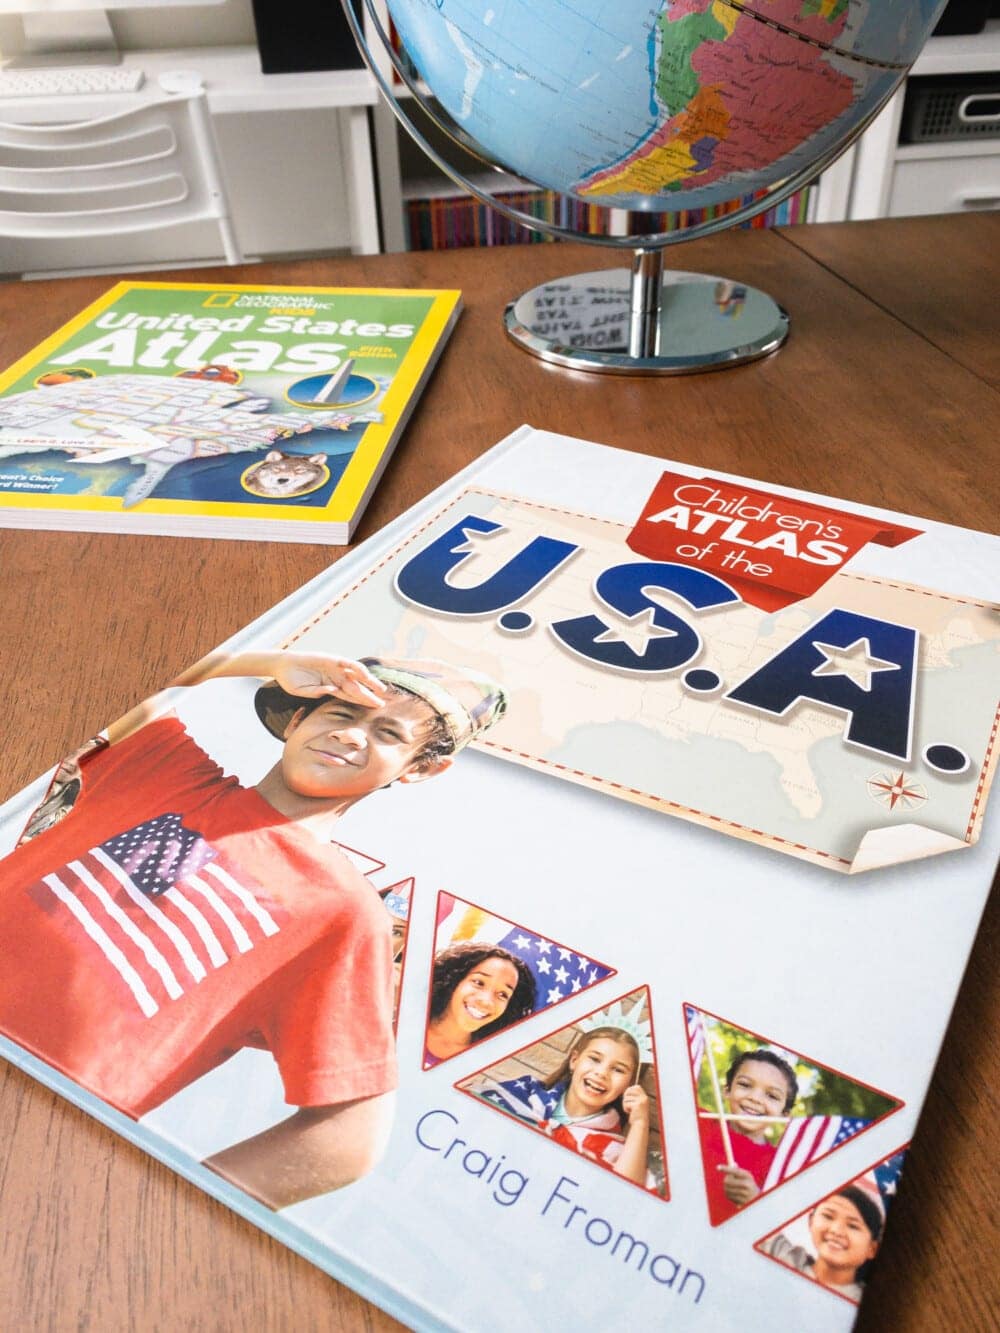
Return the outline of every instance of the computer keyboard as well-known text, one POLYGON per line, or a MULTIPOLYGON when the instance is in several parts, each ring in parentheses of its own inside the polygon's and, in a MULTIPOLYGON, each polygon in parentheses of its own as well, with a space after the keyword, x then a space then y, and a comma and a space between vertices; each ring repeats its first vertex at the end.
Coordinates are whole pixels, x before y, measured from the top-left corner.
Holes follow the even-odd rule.
POLYGON ((144 83, 144 72, 139 68, 115 66, 94 66, 90 67, 55 67, 12 69, 0 69, 0 99, 39 96, 61 96, 73 94, 97 94, 111 92, 134 92, 144 83))

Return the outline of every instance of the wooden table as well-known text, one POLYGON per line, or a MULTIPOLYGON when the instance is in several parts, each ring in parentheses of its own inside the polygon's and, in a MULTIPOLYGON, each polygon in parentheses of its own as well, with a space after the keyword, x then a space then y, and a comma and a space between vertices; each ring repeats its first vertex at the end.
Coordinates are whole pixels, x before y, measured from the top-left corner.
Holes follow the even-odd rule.
MULTIPOLYGON (((548 368, 504 340, 500 317, 505 300, 545 277, 614 265, 614 256, 568 245, 302 262, 176 273, 178 280, 462 287, 466 311, 361 525, 363 539, 523 421, 615 445, 982 529, 997 527, 1000 410, 1000 213, 723 234, 676 251, 678 266, 737 277, 765 288, 792 313, 792 334, 785 348, 764 362, 725 372, 657 381, 580 375, 548 368)), ((7 1329, 213 1329, 394 1329, 394 1321, 20 1073, 0 1068, 0 1105, 5 1143, 0 1168, 0 1324, 7 1329)), ((0 534, 5 595, 0 641, 5 742, 0 797, 6 798, 70 749, 336 558, 330 547, 7 531, 0 534)), ((995 899, 978 940, 908 1165, 906 1180, 858 1326, 864 1332, 994 1328, 998 1120, 996 1098, 1000 1020, 993 972, 1000 918, 995 899)), ((111 284, 107 277, 0 286, 0 363, 10 363, 111 284)))

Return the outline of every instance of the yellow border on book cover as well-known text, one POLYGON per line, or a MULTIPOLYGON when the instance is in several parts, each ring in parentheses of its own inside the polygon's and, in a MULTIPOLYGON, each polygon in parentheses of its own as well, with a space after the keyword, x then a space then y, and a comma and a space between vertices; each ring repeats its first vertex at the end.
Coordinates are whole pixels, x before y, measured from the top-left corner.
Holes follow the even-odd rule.
MULTIPOLYGON (((431 305, 392 379, 382 404, 383 422, 368 424, 326 507, 310 509, 294 506, 180 499, 163 500, 145 499, 142 514, 292 521, 299 523, 349 523, 365 499, 395 430, 416 399, 418 386, 457 311, 461 295, 458 289, 308 286, 271 284, 122 281, 103 294, 0 374, 0 394, 126 293, 141 290, 311 294, 345 296, 429 298, 431 305)), ((13 509, 59 509, 67 512, 122 513, 122 497, 94 496, 54 496, 3 492, 2 504, 13 509)))

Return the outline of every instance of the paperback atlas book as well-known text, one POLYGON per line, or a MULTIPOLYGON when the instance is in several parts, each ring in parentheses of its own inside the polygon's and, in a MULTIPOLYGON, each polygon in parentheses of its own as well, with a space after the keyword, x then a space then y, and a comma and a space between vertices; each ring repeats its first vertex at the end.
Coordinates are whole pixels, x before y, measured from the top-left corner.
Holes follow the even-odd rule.
POLYGON ((0 521, 2 525, 346 544, 350 538, 458 316, 461 296, 457 291, 315 288, 121 282, 0 376, 0 521))
POLYGON ((905 1179, 909 1145, 1000 850, 1000 822, 990 808, 998 723, 998 538, 524 428, 58 765, 0 810, 0 1051, 16 1064, 417 1329, 470 1329, 492 1308, 509 1327, 729 1329, 752 1322, 820 1332, 850 1328, 905 1179))

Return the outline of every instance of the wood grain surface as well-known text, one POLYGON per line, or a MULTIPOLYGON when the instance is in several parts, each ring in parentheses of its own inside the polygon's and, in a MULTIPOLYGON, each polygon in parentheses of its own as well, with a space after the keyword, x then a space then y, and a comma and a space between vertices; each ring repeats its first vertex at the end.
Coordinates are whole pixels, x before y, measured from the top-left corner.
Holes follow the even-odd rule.
MULTIPOLYGON (((567 245, 311 261, 149 275, 162 280, 463 288, 465 311, 356 535, 368 536, 522 422, 658 455, 989 531, 997 526, 1000 401, 999 215, 731 233, 685 246, 667 257, 681 267, 735 277, 767 289, 792 315, 788 345, 764 362, 716 373, 656 380, 590 376, 549 368, 508 343, 500 326, 503 304, 531 284, 558 275, 615 265, 613 255, 567 245)), ((0 1329, 96 1330, 391 1330, 399 1324, 16 1070, 0 1064, 0 1329)), ((5 723, 0 798, 8 797, 69 750, 339 556, 334 547, 8 530, 0 533, 5 598, 0 625, 0 715, 5 723)), ((858 1329, 870 1333, 996 1328, 997 1075, 1000 1033, 995 967, 1000 916, 994 899, 971 960, 858 1329)), ((110 277, 0 285, 0 363, 8 365, 111 285, 110 277)))
POLYGON ((926 218, 903 218, 845 227, 830 224, 787 230, 786 237, 994 387, 1000 387, 1000 340, 998 336, 1000 283, 995 261, 1000 251, 1000 210, 965 215, 960 226, 948 215, 926 218))

